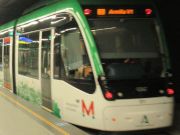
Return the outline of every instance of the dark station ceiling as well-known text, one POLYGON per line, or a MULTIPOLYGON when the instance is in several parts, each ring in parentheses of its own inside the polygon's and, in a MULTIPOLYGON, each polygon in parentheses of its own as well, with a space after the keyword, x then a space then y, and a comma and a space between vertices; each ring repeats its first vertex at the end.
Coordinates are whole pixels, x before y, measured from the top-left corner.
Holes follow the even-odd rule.
POLYGON ((21 15, 24 10, 35 3, 39 1, 37 0, 0 0, 0 25, 11 20, 12 20, 17 17, 21 15))
MULTIPOLYGON (((0 25, 5 23, 6 22, 10 21, 16 18, 21 15, 24 10, 28 8, 34 4, 46 1, 54 1, 52 0, 0 0, 0 25)), ((176 10, 180 8, 178 7, 177 9, 173 9, 172 8, 179 4, 176 2, 174 2, 178 0, 169 1, 161 0, 151 0, 154 1, 161 10, 160 12, 163 14, 164 13, 168 15, 163 17, 167 18, 166 19, 170 17, 169 15, 169 11, 170 12, 173 10, 177 13, 178 12, 174 10, 176 10), (171 9, 170 11, 167 9, 171 9)))

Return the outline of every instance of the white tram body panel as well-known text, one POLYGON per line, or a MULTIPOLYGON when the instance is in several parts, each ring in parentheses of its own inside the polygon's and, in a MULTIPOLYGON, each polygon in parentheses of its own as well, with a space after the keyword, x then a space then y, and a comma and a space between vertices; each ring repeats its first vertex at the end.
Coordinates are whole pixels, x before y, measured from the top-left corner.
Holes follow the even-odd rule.
POLYGON ((61 118, 66 121, 69 121, 70 123, 74 123, 78 125, 85 126, 83 127, 98 128, 103 129, 103 123, 102 110, 101 112, 103 105, 103 98, 101 93, 97 91, 93 94, 88 94, 74 87, 63 81, 53 81, 53 85, 52 92, 53 101, 56 101, 59 107, 60 113, 61 118))
POLYGON ((173 109, 172 102, 173 104, 173 99, 161 98, 154 98, 150 99, 134 99, 127 101, 128 102, 126 105, 126 101, 124 101, 125 105, 120 105, 124 103, 123 102, 122 100, 119 104, 117 100, 117 105, 116 105, 109 107, 105 107, 104 111, 103 112, 103 118, 105 126, 104 129, 112 131, 118 131, 135 130, 152 129, 166 127, 170 126, 172 123, 173 113, 173 109), (158 101, 155 104, 154 100, 158 101))
POLYGON ((173 98, 169 97, 154 98, 134 99, 126 100, 106 101, 102 95, 100 91, 100 87, 96 89, 96 91, 93 95, 85 93, 78 89, 71 86, 67 83, 63 81, 54 81, 52 86, 54 86, 52 89, 52 96, 54 101, 58 101, 59 109, 60 107, 61 118, 66 121, 80 125, 86 127, 103 130, 110 131, 124 131, 150 129, 154 129, 158 128, 167 127, 172 124, 173 112, 173 98))

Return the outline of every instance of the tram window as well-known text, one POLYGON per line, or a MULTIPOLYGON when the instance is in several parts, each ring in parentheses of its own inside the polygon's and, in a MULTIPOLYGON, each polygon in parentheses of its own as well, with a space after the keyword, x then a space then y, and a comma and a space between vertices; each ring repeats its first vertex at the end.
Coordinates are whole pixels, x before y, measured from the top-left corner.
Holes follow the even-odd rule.
POLYGON ((36 78, 38 78, 38 56, 39 40, 39 32, 34 32, 36 33, 33 33, 22 35, 19 36, 19 45, 18 52, 19 50, 18 57, 18 70, 19 74, 20 74, 31 77, 36 78))
POLYGON ((51 41, 50 43, 51 39, 51 35, 50 31, 43 31, 42 36, 42 43, 41 48, 42 46, 41 55, 42 59, 41 60, 41 72, 42 74, 46 74, 47 75, 48 73, 49 77, 51 73, 50 70, 50 62, 51 64, 50 55, 50 47, 51 41))
POLYGON ((80 34, 79 30, 75 30, 62 34, 62 42, 63 42, 61 47, 62 47, 61 51, 64 64, 66 73, 66 76, 69 78, 86 80, 91 79, 92 71, 88 57, 87 53, 85 49, 84 42, 81 35, 80 34))
POLYGON ((0 39, 0 71, 2 71, 2 49, 3 41, 4 40, 0 39))
POLYGON ((54 47, 54 78, 57 79, 61 79, 61 75, 62 73, 61 69, 63 69, 62 64, 62 62, 60 52, 60 47, 61 41, 60 34, 57 33, 57 30, 55 34, 54 47))
MULTIPOLYGON (((55 61, 57 66, 59 63, 63 63, 63 68, 61 67, 61 76, 67 81, 76 87, 80 89, 89 93, 93 93, 95 88, 95 86, 92 69, 89 59, 86 49, 84 40, 78 27, 78 25, 73 17, 71 16, 65 24, 60 26, 59 28, 57 27, 58 34, 60 35, 59 38, 59 50, 57 46, 57 48, 55 54, 57 59, 58 58, 60 62, 55 61), (62 60, 60 60, 59 53, 60 53, 62 60)), ((54 70, 56 70, 54 73, 58 72, 56 68, 56 66, 54 70)), ((57 44, 55 41, 55 48, 57 44)))

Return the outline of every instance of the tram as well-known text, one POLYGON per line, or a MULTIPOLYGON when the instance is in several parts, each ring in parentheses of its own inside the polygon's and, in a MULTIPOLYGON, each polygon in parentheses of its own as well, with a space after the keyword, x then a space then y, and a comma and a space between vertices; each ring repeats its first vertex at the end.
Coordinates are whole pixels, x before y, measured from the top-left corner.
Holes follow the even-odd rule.
POLYGON ((171 126, 173 121, 174 93, 173 84, 171 81, 170 64, 166 42, 163 30, 158 15, 157 10, 150 1, 134 0, 89 1, 81 0, 55 0, 27 11, 20 17, 10 22, 0 26, 0 83, 2 87, 30 102, 39 105, 63 120, 78 125, 94 129, 105 131, 131 131, 163 128, 171 126))

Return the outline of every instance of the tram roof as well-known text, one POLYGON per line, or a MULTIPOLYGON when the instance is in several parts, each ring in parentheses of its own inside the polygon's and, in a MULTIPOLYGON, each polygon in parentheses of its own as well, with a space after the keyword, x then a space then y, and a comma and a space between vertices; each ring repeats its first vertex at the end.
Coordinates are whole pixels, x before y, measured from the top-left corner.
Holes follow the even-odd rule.
MULTIPOLYGON (((49 12, 55 11, 57 8, 61 8, 68 3, 69 4, 77 3, 77 2, 81 5, 114 5, 122 5, 120 4, 126 5, 130 5, 139 4, 137 5, 146 4, 152 4, 152 0, 145 0, 147 1, 139 0, 105 0, 107 1, 103 0, 46 0, 42 2, 40 2, 38 3, 29 8, 25 11, 23 16, 18 19, 18 23, 26 22, 26 21, 31 19, 29 18, 35 18, 39 16, 43 15, 49 12), (63 2, 62 3, 62 6, 61 4, 57 4, 56 6, 56 2, 59 3, 63 2), (48 7, 46 6, 50 6, 50 8, 48 7), (39 11, 36 11, 37 10, 39 11)), ((10 22, 0 26, 0 31, 3 30, 13 27, 16 21, 14 20, 10 22)))
POLYGON ((117 5, 124 4, 128 5, 127 4, 131 5, 132 3, 132 5, 137 4, 152 4, 152 0, 143 0, 145 1, 141 0, 43 0, 45 1, 40 1, 40 2, 33 5, 29 8, 25 10, 23 14, 26 14, 35 10, 44 6, 46 6, 56 2, 62 2, 60 1, 67 2, 65 1, 69 2, 73 2, 77 1, 78 2, 82 5, 117 5))
POLYGON ((0 31, 8 29, 13 28, 15 24, 15 20, 11 21, 0 26, 0 31))

